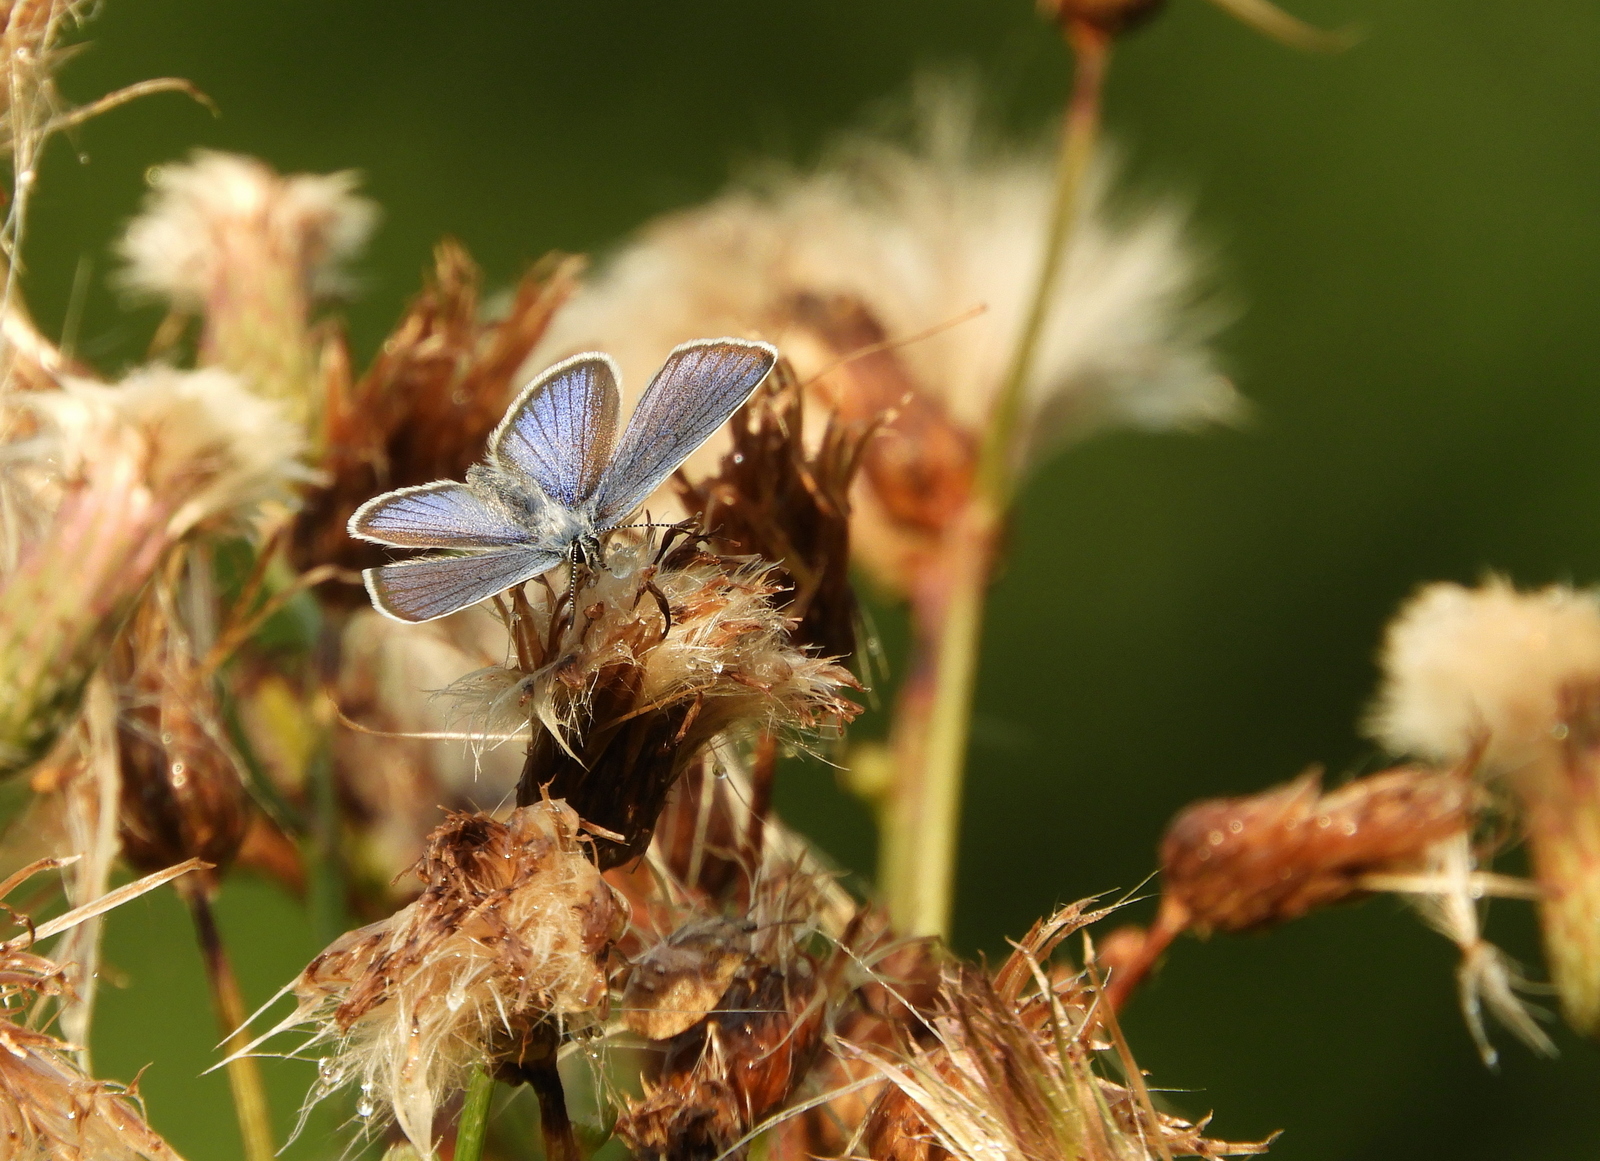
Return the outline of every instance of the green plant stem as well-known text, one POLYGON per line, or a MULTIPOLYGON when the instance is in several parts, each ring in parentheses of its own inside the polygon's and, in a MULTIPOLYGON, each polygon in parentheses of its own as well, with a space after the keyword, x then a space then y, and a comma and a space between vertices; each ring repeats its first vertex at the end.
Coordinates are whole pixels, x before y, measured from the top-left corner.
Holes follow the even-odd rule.
POLYGON ((487 1133, 488 1119, 494 1081, 486 1069, 479 1065, 474 1070, 469 1081, 463 1106, 458 1123, 455 1142, 454 1161, 480 1161, 487 1133))
POLYGON ((267 1101, 257 1062, 253 1057, 236 1055, 249 1041, 244 1025, 247 1012, 210 905, 208 894, 209 886, 200 875, 195 875, 193 884, 186 878, 180 890, 189 904, 205 965, 219 1028, 225 1037, 224 1047, 232 1056, 226 1068, 247 1161, 273 1161, 275 1150, 267 1101))
POLYGON ((1097 138, 1111 40, 1104 33, 1076 25, 1069 31, 1077 62, 1072 93, 1064 119, 1055 180, 1055 191, 1037 283, 981 446, 971 499, 946 532, 939 558, 943 572, 913 598, 917 631, 932 648, 921 666, 929 687, 909 692, 901 707, 923 722, 896 722, 896 730, 913 737, 900 751, 897 781, 885 810, 881 872, 892 920, 905 935, 948 938, 965 765, 987 590, 992 577, 1002 531, 1017 485, 1018 429, 1053 293, 1068 255, 1097 138))

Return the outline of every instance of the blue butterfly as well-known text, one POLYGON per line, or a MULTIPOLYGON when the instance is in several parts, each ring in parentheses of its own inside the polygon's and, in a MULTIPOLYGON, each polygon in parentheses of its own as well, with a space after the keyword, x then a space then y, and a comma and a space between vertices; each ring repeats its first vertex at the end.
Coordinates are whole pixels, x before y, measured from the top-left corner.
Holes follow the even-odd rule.
POLYGON ((362 575, 375 608, 394 619, 415 624, 440 618, 530 580, 563 562, 600 562, 600 538, 617 527, 751 396, 776 363, 777 350, 765 343, 725 338, 690 342, 674 349, 645 391, 620 438, 616 439, 619 398, 617 364, 603 353, 581 354, 551 367, 526 386, 491 435, 486 461, 469 469, 465 482, 443 481, 391 491, 366 502, 346 525, 352 537, 392 547, 441 549, 449 552, 367 569, 362 575))

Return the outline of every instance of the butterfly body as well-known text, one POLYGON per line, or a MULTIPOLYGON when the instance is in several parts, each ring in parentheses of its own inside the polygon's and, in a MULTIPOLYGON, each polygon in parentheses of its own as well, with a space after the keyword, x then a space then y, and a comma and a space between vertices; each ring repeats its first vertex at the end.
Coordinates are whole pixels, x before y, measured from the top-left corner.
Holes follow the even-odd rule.
POLYGON ((751 395, 776 362, 776 351, 765 343, 719 338, 676 347, 648 387, 619 439, 616 430, 619 395, 616 366, 605 354, 582 354, 546 370, 521 392, 491 436, 485 462, 470 469, 465 482, 444 481, 396 490, 367 501, 349 520, 351 536, 392 547, 437 549, 445 553, 366 570, 363 576, 376 609, 392 618, 412 623, 437 619, 532 579, 560 563, 603 565, 602 537, 617 527, 751 395))

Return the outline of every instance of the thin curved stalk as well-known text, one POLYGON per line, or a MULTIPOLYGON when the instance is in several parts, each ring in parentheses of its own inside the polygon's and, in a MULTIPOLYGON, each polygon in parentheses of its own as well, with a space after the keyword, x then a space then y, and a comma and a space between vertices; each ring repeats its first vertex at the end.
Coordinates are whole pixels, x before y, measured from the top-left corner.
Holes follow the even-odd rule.
POLYGON ((1111 39, 1100 31, 1074 25, 1070 35, 1077 59, 1073 89, 1064 120, 1055 178, 1055 194, 1040 265, 1029 308, 981 446, 972 498, 944 537, 941 572, 913 598, 916 631, 929 651, 909 680, 896 730, 901 737, 897 783, 885 810, 880 871, 892 919, 904 935, 949 937, 964 775, 987 591, 992 576, 1002 529, 1017 488, 1017 450, 1025 397, 1053 296, 1069 252, 1099 129, 1111 39))

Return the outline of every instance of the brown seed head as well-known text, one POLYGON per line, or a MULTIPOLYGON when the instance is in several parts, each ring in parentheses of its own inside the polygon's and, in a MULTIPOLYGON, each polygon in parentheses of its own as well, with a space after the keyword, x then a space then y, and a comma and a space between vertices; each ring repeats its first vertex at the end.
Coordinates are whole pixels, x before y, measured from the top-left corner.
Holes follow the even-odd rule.
POLYGON ((298 1008, 266 1036, 300 1025, 311 1029, 306 1046, 330 1045, 311 1102, 349 1083, 370 1096, 369 1115, 389 1110, 419 1153, 431 1152, 434 1112, 448 1093, 460 1089, 471 1067, 500 1052, 516 1055, 546 1022, 583 1018, 606 1000, 608 951, 626 924, 626 908, 600 877, 579 834, 579 817, 562 801, 545 801, 515 810, 507 823, 482 814, 454 814, 434 833, 415 872, 424 885, 421 897, 389 918, 345 935, 312 961, 293 985, 298 1008))
POLYGON ((517 795, 525 803, 545 793, 566 799, 594 829, 601 869, 618 865, 644 852, 673 782, 707 745, 728 731, 819 730, 847 722, 859 711, 843 694, 858 685, 845 669, 796 647, 789 638, 790 622, 771 600, 781 588, 767 563, 714 557, 673 531, 662 537, 623 532, 609 537, 605 567, 579 572, 575 611, 566 592, 558 596, 548 573, 532 599, 514 591, 510 619, 518 667, 484 669, 446 691, 492 734, 529 722, 534 730, 517 795))
POLYGON ((114 672, 121 702, 118 733, 122 786, 118 823, 124 857, 140 872, 151 872, 190 858, 201 858, 222 873, 237 853, 249 823, 250 805, 237 755, 225 733, 210 676, 194 653, 189 636, 179 619, 174 584, 178 570, 167 569, 128 626, 115 653, 114 672))
POLYGON ((781 359, 770 379, 729 423, 730 449, 723 457, 716 475, 694 484, 678 476, 678 492, 686 507, 698 516, 701 528, 722 551, 753 555, 776 563, 788 590, 776 595, 776 602, 798 621, 791 634, 797 645, 814 647, 823 656, 844 660, 854 653, 856 605, 849 578, 850 488, 875 419, 850 423, 838 412, 823 427, 814 451, 806 446, 805 398, 791 364, 781 359))
POLYGON ((1326 795, 1315 772, 1253 796, 1197 802, 1175 816, 1161 845, 1164 897, 1185 908, 1189 925, 1202 934, 1213 930, 1238 931, 1282 922, 1363 893, 1361 877, 1376 872, 1412 869, 1424 863, 1429 846, 1469 829, 1475 797, 1471 784, 1458 774, 1406 766, 1358 779, 1326 795))
POLYGON ((816 871, 773 866, 752 887, 747 920, 693 915, 635 962, 624 995, 626 1024, 661 1048, 660 1067, 644 1078, 644 1097, 629 1101, 614 1132, 637 1153, 679 1161, 706 1160, 724 1154, 755 1126, 786 1103, 816 1062, 836 999, 829 996, 839 983, 842 956, 814 951, 819 877, 816 871))
MULTIPOLYGON (((581 261, 556 255, 536 265, 520 282, 505 317, 485 323, 480 306, 481 272, 460 244, 448 239, 436 247, 433 276, 411 303, 364 376, 352 383, 348 351, 341 335, 327 343, 320 375, 323 395, 322 468, 330 482, 310 494, 293 531, 292 555, 299 568, 333 562, 354 569, 379 565, 386 559, 376 546, 350 539, 345 525, 355 509, 380 491, 461 476, 482 457, 487 437, 502 417, 527 354, 540 339, 554 312, 573 290, 581 261)), ((366 604, 360 590, 351 591, 350 602, 366 604)))

